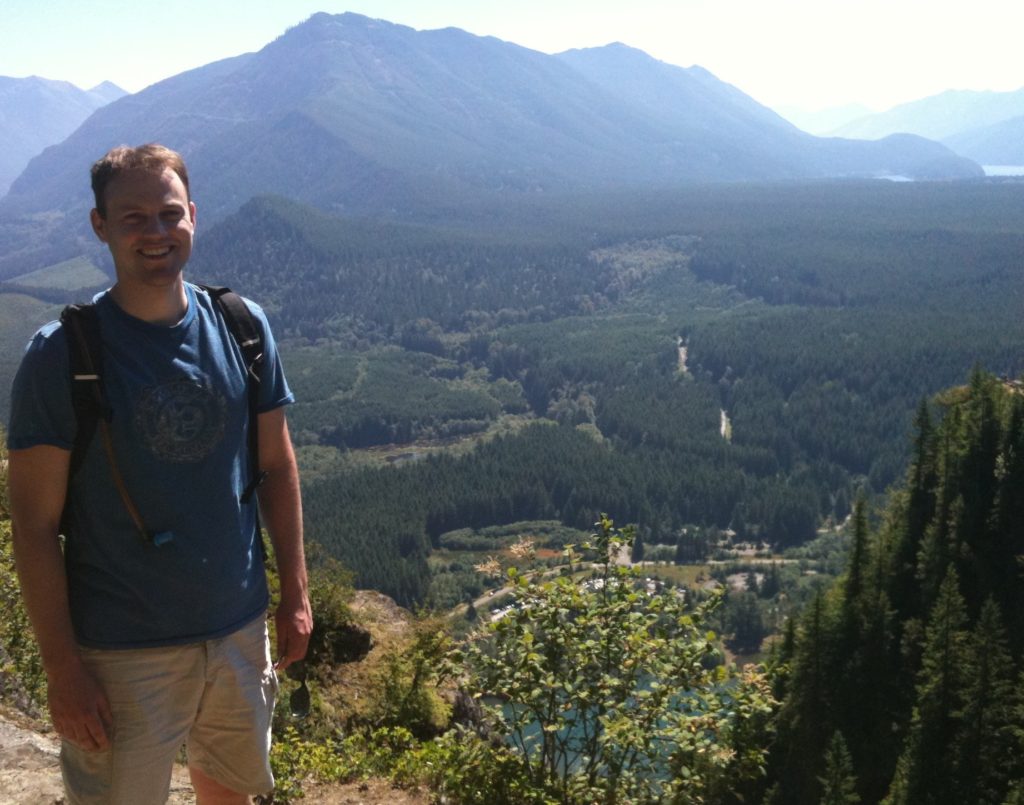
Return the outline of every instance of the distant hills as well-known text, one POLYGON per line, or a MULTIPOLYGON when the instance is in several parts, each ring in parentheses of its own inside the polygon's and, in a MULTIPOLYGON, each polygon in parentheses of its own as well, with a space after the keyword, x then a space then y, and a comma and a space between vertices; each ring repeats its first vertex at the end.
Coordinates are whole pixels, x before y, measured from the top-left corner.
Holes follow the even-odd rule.
POLYGON ((335 212, 416 217, 445 204, 471 205, 488 196, 631 186, 640 188, 702 182, 903 175, 915 178, 960 178, 982 175, 979 166, 938 144, 907 135, 874 142, 814 138, 699 67, 677 68, 620 44, 550 56, 489 37, 478 37, 457 29, 421 31, 353 14, 333 16, 320 12, 257 52, 216 62, 166 80, 100 109, 61 144, 32 161, 0 205, 0 278, 75 256, 89 246, 84 213, 90 203, 83 170, 113 144, 160 140, 186 154, 204 221, 225 216, 257 194, 274 193, 335 212))
POLYGON ((774 108, 780 115, 805 132, 819 136, 828 136, 848 123, 868 117, 874 114, 874 110, 862 104, 849 104, 840 106, 810 111, 796 106, 780 106, 774 108))
POLYGON ((18 78, 0 76, 0 143, 4 144, 0 152, 0 197, 5 194, 13 181, 25 168, 31 159, 48 146, 61 142, 97 109, 125 95, 125 91, 110 82, 105 82, 90 90, 82 90, 68 82, 50 80, 38 77, 18 78))
POLYGON ((981 127, 966 130, 946 138, 945 144, 955 151, 985 165, 1024 165, 1024 115, 1016 117, 981 127))
POLYGON ((1010 92, 970 91, 949 91, 916 101, 900 105, 884 112, 865 116, 837 127, 832 133, 836 136, 869 139, 878 139, 897 133, 910 133, 942 142, 957 153, 982 164, 1019 165, 1024 163, 1024 88, 1010 92))

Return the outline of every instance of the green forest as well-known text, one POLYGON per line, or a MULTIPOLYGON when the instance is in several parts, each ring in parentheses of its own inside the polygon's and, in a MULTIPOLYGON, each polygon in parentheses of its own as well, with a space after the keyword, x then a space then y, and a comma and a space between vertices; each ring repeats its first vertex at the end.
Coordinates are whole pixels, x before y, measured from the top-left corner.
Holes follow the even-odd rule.
MULTIPOLYGON (((421 619, 408 642, 384 650, 369 700, 356 706, 337 683, 354 627, 349 576, 329 561, 314 566, 311 582, 317 624, 301 685, 315 684, 312 712, 297 719, 284 697, 275 724, 275 801, 296 802, 308 784, 381 777, 429 791, 432 802, 472 803, 759 803, 1018 804, 1024 800, 1024 512, 1019 491, 1024 480, 1024 388, 980 371, 918 407, 908 468, 880 510, 858 497, 843 536, 840 574, 804 588, 803 614, 790 614, 760 665, 724 664, 719 629, 734 631, 726 646, 742 642, 743 604, 721 618, 723 606, 793 591, 777 567, 808 573, 802 548, 748 576, 748 590, 696 587, 657 584, 614 559, 622 549, 637 551, 638 532, 601 516, 590 536, 564 551, 548 573, 523 573, 540 553, 527 539, 512 546, 506 580, 517 603, 500 616, 472 619, 466 639, 457 639, 454 620, 421 619)), ((45 696, 43 676, 16 592, 7 535, 0 553, 0 588, 7 617, 0 623, 5 699, 30 712, 45 696)), ((519 532, 512 528, 451 533, 441 540, 446 547, 472 550, 480 539, 500 540, 519 532)), ((551 520, 539 532, 555 543, 575 536, 551 520)), ((10 529, 6 504, 0 499, 0 531, 10 529)))
MULTIPOLYGON (((405 605, 450 605, 473 591, 435 578, 435 553, 445 532, 553 519, 570 528, 587 530, 603 510, 620 523, 635 523, 642 543, 673 551, 685 535, 708 529, 780 549, 801 545, 847 517, 858 492, 880 501, 907 465, 912 419, 920 402, 978 367, 1007 378, 1022 373, 1023 324, 1024 188, 1014 183, 821 182, 808 184, 721 185, 680 190, 546 198, 441 210, 413 221, 344 219, 279 198, 257 198, 200 237, 189 270, 193 279, 232 286, 266 307, 298 402, 288 412, 303 468, 307 532, 354 571, 357 585, 381 590, 405 605)), ((60 301, 89 294, 81 261, 27 274, 0 287, 1 370, 8 378, 31 328, 54 315, 60 301)))
POLYGON ((686 528, 712 528, 780 548, 804 544, 823 525, 844 521, 859 490, 878 500, 906 467, 914 412, 922 400, 979 367, 1003 377, 1020 375, 1024 329, 1019 316, 1024 238, 1024 200, 1020 184, 907 184, 854 182, 700 188, 672 193, 541 199, 528 206, 484 207, 423 224, 339 219, 280 199, 257 199, 199 241, 192 276, 237 287, 264 304, 274 324, 298 402, 289 413, 303 462, 309 534, 355 571, 357 584, 383 590, 407 606, 434 600, 430 557, 447 531, 550 518, 586 530, 604 510, 618 522, 635 523, 643 543, 675 546, 686 528))
MULTIPOLYGON (((267 309, 297 401, 287 412, 299 455, 319 629, 310 674, 322 692, 308 720, 278 719, 280 800, 300 797, 303 780, 383 775, 403 784, 424 784, 451 802, 951 803, 1024 802, 1022 664, 1024 398, 1017 382, 1024 369, 1024 184, 823 182, 813 184, 720 186, 639 194, 557 197, 444 211, 414 221, 345 219, 277 198, 258 198, 199 237, 189 269, 192 280, 232 286, 267 309), (361 709, 348 713, 336 685, 352 587, 380 591, 426 617, 413 642, 389 654, 361 709), (481 711, 456 705, 462 697, 517 704, 481 711)), ((29 333, 97 279, 78 262, 41 270, 0 286, 0 371, 8 380, 29 333)), ((5 554, 5 683, 21 703, 42 700, 42 681, 5 554)))

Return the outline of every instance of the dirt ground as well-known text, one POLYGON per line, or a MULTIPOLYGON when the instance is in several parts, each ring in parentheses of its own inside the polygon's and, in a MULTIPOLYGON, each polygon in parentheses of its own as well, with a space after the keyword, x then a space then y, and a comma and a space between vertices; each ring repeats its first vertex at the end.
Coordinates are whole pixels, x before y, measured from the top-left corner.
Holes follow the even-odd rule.
POLYGON ((367 781, 338 786, 313 786, 306 789, 304 803, 320 805, 429 805, 431 800, 426 792, 393 788, 387 780, 372 779, 367 781))
MULTIPOLYGON (((0 805, 64 805, 65 801, 58 762, 59 742, 52 736, 39 731, 40 726, 15 711, 0 708, 0 805)), ((310 805, 429 805, 430 799, 426 792, 394 789, 388 781, 373 779, 345 785, 310 786, 301 802, 310 805)), ((194 805, 195 799, 185 767, 176 767, 173 775, 168 805, 194 805)))
MULTIPOLYGON (((59 766, 59 742, 43 723, 25 715, 15 708, 0 705, 0 805, 65 805, 59 766)), ((364 661, 339 666, 337 684, 348 701, 368 700, 374 681, 374 670, 386 646, 393 648, 409 638, 412 616, 384 595, 369 591, 357 591, 351 605, 359 620, 371 632, 375 648, 364 661)), ((308 785, 301 805, 430 805, 429 792, 397 789, 386 780, 372 779, 344 785, 308 785)), ((195 805, 195 799, 186 768, 180 765, 174 769, 168 805, 195 805)))

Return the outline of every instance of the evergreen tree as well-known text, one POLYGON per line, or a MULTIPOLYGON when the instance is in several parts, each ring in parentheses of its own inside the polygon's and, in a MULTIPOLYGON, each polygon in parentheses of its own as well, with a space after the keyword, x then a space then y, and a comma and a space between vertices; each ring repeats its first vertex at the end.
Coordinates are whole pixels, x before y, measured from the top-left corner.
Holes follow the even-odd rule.
POLYGON ((993 507, 990 544, 982 551, 983 566, 988 574, 988 592, 995 596, 1004 619, 1012 650, 1019 655, 1024 653, 1024 585, 1021 578, 1022 569, 1016 557, 1024 555, 1024 490, 1024 398, 1019 394, 1012 394, 1010 404, 1010 410, 994 475, 997 486, 993 507))
POLYGON ((844 595, 844 621, 854 619, 864 588, 868 557, 867 549, 868 535, 866 508, 866 503, 863 496, 858 496, 853 513, 852 541, 843 589, 844 595))
POLYGON ((956 725, 956 715, 962 702, 961 691, 968 678, 968 638, 964 600, 960 593, 956 571, 950 567, 930 616, 917 688, 917 700, 907 741, 898 765, 897 778, 886 801, 887 805, 959 805, 955 788, 953 741, 956 725))
POLYGON ((736 651, 744 653, 752 653, 759 650, 765 635, 764 620, 756 593, 745 591, 740 593, 732 593, 727 597, 725 618, 727 622, 727 628, 733 633, 728 643, 736 651))
POLYGON ((787 683, 788 695, 779 713, 778 736, 772 755, 773 777, 778 783, 778 801, 793 805, 812 805, 820 800, 821 790, 818 778, 823 772, 821 747, 826 746, 834 728, 832 681, 834 677, 835 639, 835 624, 824 594, 818 591, 802 619, 787 683))
POLYGON ((831 739, 825 757, 825 773, 819 780, 823 788, 823 794, 819 805, 854 805, 862 800, 856 791, 856 779, 854 775, 852 760, 841 732, 836 731, 831 739))
POLYGON ((957 722, 957 731, 953 747, 954 768, 959 802, 999 805, 1006 795, 1008 781, 1021 774, 1022 764, 1014 746, 1013 731, 1015 722, 1013 664, 1008 648, 1006 635, 997 605, 990 598, 984 606, 968 645, 967 672, 962 695, 962 706, 954 715, 957 722))
POLYGON ((631 550, 630 561, 635 564, 642 562, 644 557, 645 549, 643 539, 638 532, 635 537, 631 550))
POLYGON ((772 599, 781 591, 781 581, 778 563, 773 562, 765 574, 758 593, 763 599, 772 599))
POLYGON ((1016 742, 1016 763, 1012 770, 1010 789, 1003 805, 1024 805, 1024 759, 1024 716, 1024 670, 1019 675, 1014 691, 1013 704, 1013 725, 1011 731, 1016 742))

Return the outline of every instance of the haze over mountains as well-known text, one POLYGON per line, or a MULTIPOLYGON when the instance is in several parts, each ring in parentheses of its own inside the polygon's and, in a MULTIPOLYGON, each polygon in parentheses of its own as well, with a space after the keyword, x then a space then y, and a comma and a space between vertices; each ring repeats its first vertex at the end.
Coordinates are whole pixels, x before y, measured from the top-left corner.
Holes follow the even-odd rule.
POLYGON ((105 82, 89 90, 82 90, 65 81, 55 81, 33 76, 20 79, 0 76, 0 144, 0 196, 6 193, 12 182, 24 169, 30 160, 45 148, 63 140, 97 109, 125 95, 125 91, 110 82, 105 82))
POLYGON ((835 136, 868 139, 884 138, 896 133, 910 133, 943 143, 959 154, 983 164, 998 165, 1024 165, 1024 88, 1010 92, 951 90, 933 96, 897 106, 884 112, 862 116, 837 127, 830 133, 835 136))
POLYGON ((113 144, 159 140, 185 153, 206 222, 234 211, 254 195, 277 193, 327 210, 412 216, 445 201, 463 203, 488 196, 634 186, 639 188, 711 181, 767 180, 898 174, 919 178, 961 178, 981 175, 980 167, 933 142, 903 135, 878 142, 813 138, 701 68, 676 68, 621 44, 549 56, 513 44, 452 29, 421 31, 353 14, 318 14, 293 28, 260 51, 217 62, 170 78, 100 109, 63 142, 35 158, 0 203, 0 279, 80 253, 88 197, 87 166, 113 144))

